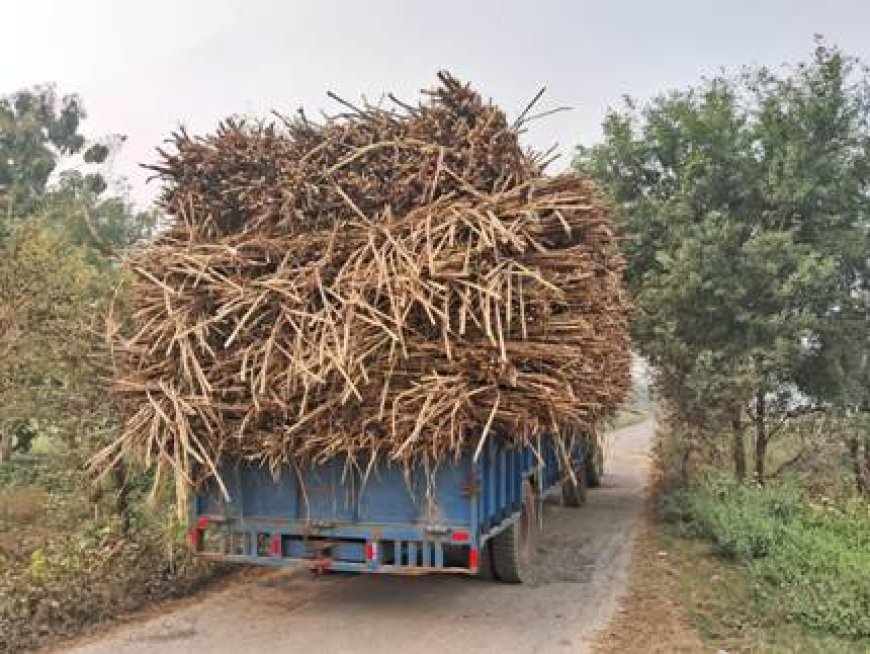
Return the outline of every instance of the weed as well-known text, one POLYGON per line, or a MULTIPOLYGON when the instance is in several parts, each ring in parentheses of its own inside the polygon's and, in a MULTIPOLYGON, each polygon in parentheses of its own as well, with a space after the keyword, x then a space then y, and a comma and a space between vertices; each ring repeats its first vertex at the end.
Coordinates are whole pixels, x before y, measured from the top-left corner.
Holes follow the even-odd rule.
POLYGON ((692 490, 683 500, 688 506, 692 530, 698 535, 709 539, 718 553, 745 564, 757 582, 757 600, 761 611, 775 611, 810 628, 837 635, 858 638, 870 638, 870 508, 866 503, 856 502, 840 506, 827 503, 812 503, 796 483, 760 487, 739 485, 725 481, 712 481, 692 490))

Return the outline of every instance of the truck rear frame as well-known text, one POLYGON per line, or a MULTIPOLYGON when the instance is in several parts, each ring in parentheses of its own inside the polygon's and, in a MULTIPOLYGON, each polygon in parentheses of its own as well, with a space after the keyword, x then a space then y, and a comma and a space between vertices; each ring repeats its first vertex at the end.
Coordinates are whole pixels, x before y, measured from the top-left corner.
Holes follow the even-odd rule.
POLYGON ((563 486, 563 495, 569 503, 579 503, 585 477, 584 454, 590 442, 580 440, 570 455, 574 476, 561 471, 552 439, 540 439, 535 447, 514 447, 496 436, 488 438, 476 461, 468 451, 458 460, 443 463, 428 475, 422 468, 407 475, 397 466, 375 466, 368 475, 347 465, 341 458, 302 470, 286 467, 277 476, 262 468, 243 464, 223 467, 221 477, 228 495, 228 500, 214 480, 206 484, 191 502, 190 544, 199 555, 213 559, 271 566, 306 564, 316 572, 337 571, 402 574, 432 573, 489 574, 491 567, 502 581, 519 582, 534 544, 530 540, 539 528, 540 505, 545 495, 563 486))

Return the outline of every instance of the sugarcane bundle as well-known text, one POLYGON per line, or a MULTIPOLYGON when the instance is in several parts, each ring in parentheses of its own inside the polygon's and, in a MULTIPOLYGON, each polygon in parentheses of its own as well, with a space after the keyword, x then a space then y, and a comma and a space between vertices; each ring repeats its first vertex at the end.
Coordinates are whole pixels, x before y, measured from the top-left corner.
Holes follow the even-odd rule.
POLYGON ((621 286, 622 262, 607 207, 599 199, 593 183, 574 173, 545 176, 543 156, 522 150, 518 138, 524 119, 509 124, 505 114, 448 74, 440 74, 440 85, 415 107, 393 100, 397 108, 343 103, 349 111, 314 124, 303 115, 273 123, 225 120, 214 135, 193 138, 181 130, 154 169, 165 185, 161 203, 173 222, 165 232, 133 253, 125 263, 135 279, 133 327, 112 337, 117 359, 116 390, 127 419, 118 440, 94 459, 101 466, 126 453, 173 470, 180 485, 217 474, 221 462, 240 457, 272 467, 313 464, 341 454, 353 465, 382 461, 410 467, 422 460, 434 465, 467 449, 477 450, 493 432, 523 444, 544 433, 556 439, 594 427, 614 413, 628 388, 627 302, 621 286))

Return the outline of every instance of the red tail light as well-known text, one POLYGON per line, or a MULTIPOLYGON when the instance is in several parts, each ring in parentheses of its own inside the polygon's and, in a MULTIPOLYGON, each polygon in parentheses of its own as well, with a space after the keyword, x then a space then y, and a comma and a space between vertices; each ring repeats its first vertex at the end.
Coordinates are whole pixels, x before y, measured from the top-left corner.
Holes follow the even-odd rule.
POLYGON ((479 566, 479 550, 472 548, 469 551, 469 567, 471 571, 476 571, 479 566))
POLYGON ((471 539, 469 533, 465 532, 453 532, 451 537, 454 542, 467 542, 471 539))
POLYGON ((199 528, 195 527, 188 530, 188 543, 192 550, 197 550, 200 544, 201 538, 201 532, 199 528))

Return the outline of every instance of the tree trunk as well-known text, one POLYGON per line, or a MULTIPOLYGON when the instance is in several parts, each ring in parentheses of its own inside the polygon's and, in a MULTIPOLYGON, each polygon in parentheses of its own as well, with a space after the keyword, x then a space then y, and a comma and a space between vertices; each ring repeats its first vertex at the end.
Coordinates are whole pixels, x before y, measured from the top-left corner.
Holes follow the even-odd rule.
POLYGON ((735 477, 741 483, 745 480, 746 472, 746 455, 743 424, 740 407, 736 408, 731 421, 732 433, 732 451, 735 477))
POLYGON ((684 488, 689 486, 689 464, 691 453, 691 448, 686 447, 682 453, 680 475, 681 484, 684 488))
POLYGON ((680 461, 680 479, 682 487, 688 487, 690 482, 690 464, 693 447, 692 434, 690 430, 682 445, 682 449, 680 461))
POLYGON ((756 434, 755 453, 755 478, 758 483, 763 484, 765 477, 765 469, 766 455, 768 444, 768 433, 766 429, 766 406, 765 393, 763 389, 759 389, 756 394, 755 421, 756 434))
MULTIPOLYGON (((865 485, 865 473, 864 466, 861 459, 861 445, 858 436, 853 433, 848 439, 847 444, 850 458, 852 465, 855 482, 859 494, 865 495, 869 492, 865 485)), ((865 456, 869 450, 865 446, 865 456)))
POLYGON ((4 430, 0 432, 0 463, 10 461, 15 442, 15 436, 12 434, 4 430))
POLYGON ((130 528, 129 486, 127 482, 127 465, 122 461, 118 461, 112 469, 112 478, 116 489, 115 510, 121 521, 121 529, 123 534, 127 534, 130 528))
POLYGON ((865 435, 864 446, 864 459, 863 482, 863 492, 866 498, 870 498, 870 436, 865 435))

